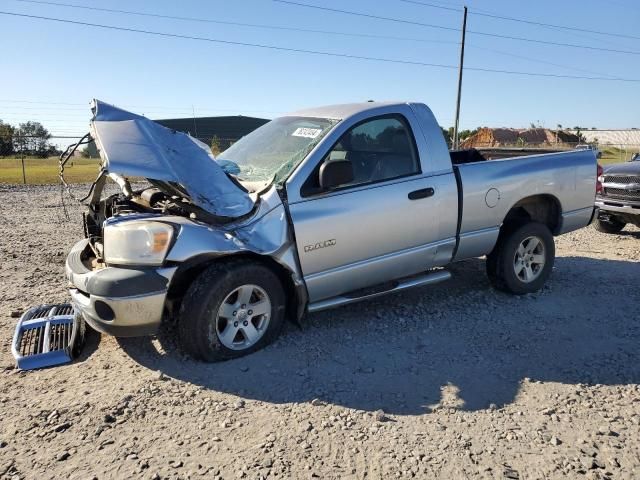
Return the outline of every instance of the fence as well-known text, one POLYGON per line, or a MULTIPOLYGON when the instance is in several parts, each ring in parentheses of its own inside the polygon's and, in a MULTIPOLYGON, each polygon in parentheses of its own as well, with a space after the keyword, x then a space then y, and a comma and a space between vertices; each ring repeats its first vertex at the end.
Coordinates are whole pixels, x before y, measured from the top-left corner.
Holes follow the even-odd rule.
MULTIPOLYGON (((59 183, 59 155, 53 151, 46 157, 17 152, 6 156, 0 156, 0 183, 9 184, 52 184, 59 183)), ((100 160, 98 153, 95 147, 88 149, 86 153, 82 151, 86 146, 82 146, 78 151, 68 162, 65 167, 65 180, 70 183, 82 183, 94 181, 98 173, 100 160)), ((197 138, 210 146, 214 154, 218 154, 239 139, 235 138, 223 138, 215 137, 197 138)), ((82 137, 64 136, 52 136, 48 141, 60 150, 64 150, 68 144, 77 142, 82 137)))
MULTIPOLYGON (((59 182, 58 157, 54 156, 43 158, 17 154, 4 157, 0 157, 0 183, 11 184, 54 184, 59 182)), ((91 182, 96 178, 99 168, 99 160, 96 152, 90 157, 86 157, 79 154, 70 159, 65 169, 65 179, 70 183, 80 183, 91 182)), ((640 145, 632 144, 602 144, 598 146, 602 154, 599 161, 604 164, 611 163, 620 163, 629 161, 634 154, 640 152, 640 145)), ((504 148, 553 151, 575 149, 577 143, 560 143, 556 144, 542 143, 526 143, 520 142, 513 144, 479 143, 477 142, 466 146, 481 149, 504 148)), ((218 138, 218 149, 212 148, 216 154, 225 149, 238 139, 218 138)), ((63 141, 68 143, 80 139, 73 137, 52 137, 53 142, 60 147, 64 145, 63 141)))
MULTIPOLYGON (((488 149, 514 149, 533 150, 556 151, 569 151, 573 150, 579 145, 584 145, 584 142, 536 143, 519 142, 515 143, 479 142, 470 142, 466 143, 462 142, 465 148, 488 149)), ((640 145, 636 144, 620 143, 616 144, 608 143, 606 144, 601 143, 593 145, 601 152, 600 162, 604 163, 621 163, 629 161, 633 155, 640 152, 640 145)))

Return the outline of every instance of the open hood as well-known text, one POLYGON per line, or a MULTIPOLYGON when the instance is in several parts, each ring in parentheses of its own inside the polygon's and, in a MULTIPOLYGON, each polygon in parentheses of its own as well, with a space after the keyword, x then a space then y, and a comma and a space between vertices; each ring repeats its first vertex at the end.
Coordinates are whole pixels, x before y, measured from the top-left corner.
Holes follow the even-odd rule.
POLYGON ((187 193, 191 202, 197 206, 214 215, 224 217, 236 217, 244 215, 252 210, 254 202, 246 191, 229 177, 216 162, 207 145, 184 133, 174 131, 142 116, 134 114, 97 100, 93 100, 92 105, 93 119, 91 123, 91 136, 95 140, 106 170, 119 175, 143 177, 151 180, 170 182, 180 185, 181 189, 187 193))

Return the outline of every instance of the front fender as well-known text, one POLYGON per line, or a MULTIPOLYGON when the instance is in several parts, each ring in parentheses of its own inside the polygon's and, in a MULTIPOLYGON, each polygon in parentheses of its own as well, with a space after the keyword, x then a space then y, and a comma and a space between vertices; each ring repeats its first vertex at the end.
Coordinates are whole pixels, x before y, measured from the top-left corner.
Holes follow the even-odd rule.
POLYGON ((192 257, 205 256, 223 256, 238 253, 249 252, 261 255, 275 256, 292 245, 288 224, 283 206, 281 204, 252 223, 235 227, 216 227, 204 224, 187 221, 180 224, 180 230, 172 248, 166 257, 166 261, 179 263, 187 261, 192 257))
POLYGON ((281 273, 286 274, 287 285, 296 296, 296 319, 300 319, 306 307, 308 296, 306 286, 302 277, 295 244, 284 206, 280 204, 255 220, 242 225, 223 227, 216 227, 186 220, 180 223, 180 230, 173 246, 166 258, 167 262, 180 265, 179 271, 187 271, 209 262, 213 259, 236 255, 247 254, 260 256, 273 265, 273 261, 280 267, 281 273))

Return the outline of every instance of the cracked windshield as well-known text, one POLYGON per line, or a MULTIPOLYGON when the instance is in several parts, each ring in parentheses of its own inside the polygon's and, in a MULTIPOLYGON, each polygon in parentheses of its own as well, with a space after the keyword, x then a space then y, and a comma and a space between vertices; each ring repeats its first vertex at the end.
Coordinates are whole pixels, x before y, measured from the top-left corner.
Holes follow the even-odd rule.
POLYGON ((268 123, 244 137, 216 157, 216 160, 225 172, 234 176, 241 181, 261 183, 281 182, 297 166, 322 138, 339 120, 335 120, 291 116, 278 118, 268 123))

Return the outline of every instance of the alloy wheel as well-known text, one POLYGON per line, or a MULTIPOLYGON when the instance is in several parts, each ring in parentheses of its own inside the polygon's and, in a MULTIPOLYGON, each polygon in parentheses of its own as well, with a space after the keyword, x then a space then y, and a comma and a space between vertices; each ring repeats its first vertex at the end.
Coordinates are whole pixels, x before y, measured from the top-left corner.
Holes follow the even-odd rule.
POLYGON ((529 283, 535 281, 543 271, 545 263, 545 247, 542 239, 536 236, 531 236, 524 239, 520 244, 514 256, 514 270, 518 279, 525 283, 529 283))
POLYGON ((226 347, 233 350, 243 350, 251 347, 261 339, 266 331, 271 317, 272 308, 270 298, 264 289, 256 285, 249 284, 240 286, 227 295, 219 307, 216 318, 216 333, 221 343, 226 347))

